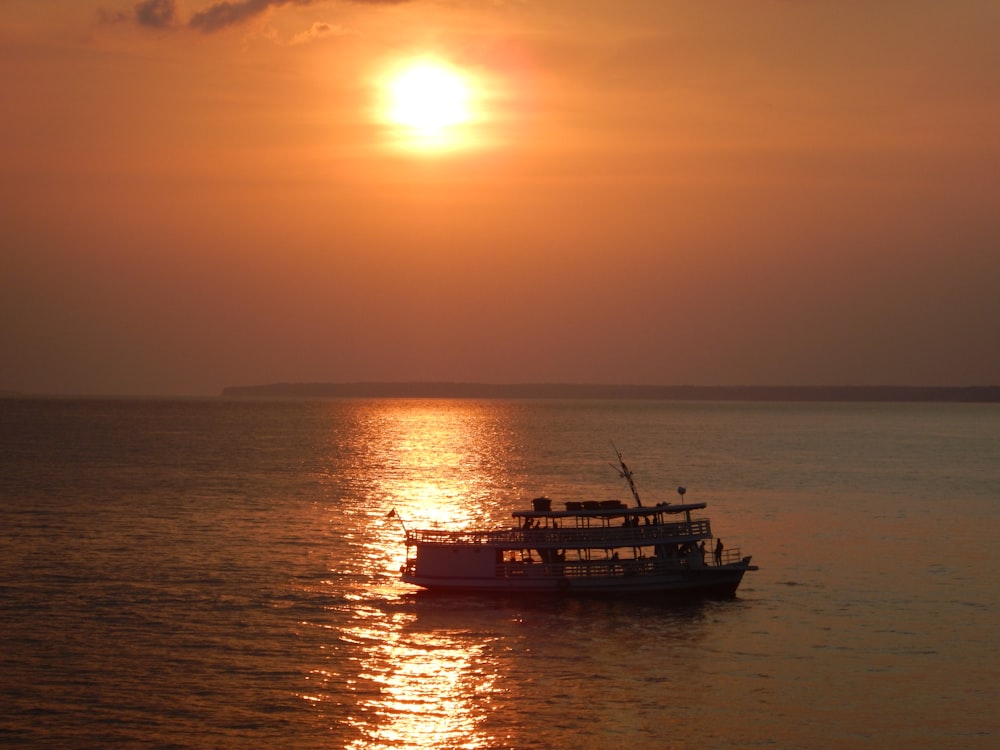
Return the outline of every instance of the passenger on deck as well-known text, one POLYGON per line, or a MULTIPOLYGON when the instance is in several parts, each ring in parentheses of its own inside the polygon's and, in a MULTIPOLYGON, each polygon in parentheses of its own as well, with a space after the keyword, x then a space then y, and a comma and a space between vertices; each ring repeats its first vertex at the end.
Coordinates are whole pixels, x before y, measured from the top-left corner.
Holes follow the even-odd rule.
POLYGON ((718 539, 715 547, 714 554, 716 565, 721 565, 722 561, 723 549, 724 549, 722 539, 718 539))

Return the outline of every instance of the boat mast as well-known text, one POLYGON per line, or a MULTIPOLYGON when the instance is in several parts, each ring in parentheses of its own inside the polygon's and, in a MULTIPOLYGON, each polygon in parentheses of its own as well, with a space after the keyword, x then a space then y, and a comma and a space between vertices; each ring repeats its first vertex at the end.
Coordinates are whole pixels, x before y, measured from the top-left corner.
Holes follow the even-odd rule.
POLYGON ((621 453, 612 441, 610 441, 618 457, 620 469, 613 464, 610 465, 619 473, 621 478, 626 479, 629 485, 632 494, 638 507, 643 507, 636 487, 634 482, 632 473, 625 463, 621 453))

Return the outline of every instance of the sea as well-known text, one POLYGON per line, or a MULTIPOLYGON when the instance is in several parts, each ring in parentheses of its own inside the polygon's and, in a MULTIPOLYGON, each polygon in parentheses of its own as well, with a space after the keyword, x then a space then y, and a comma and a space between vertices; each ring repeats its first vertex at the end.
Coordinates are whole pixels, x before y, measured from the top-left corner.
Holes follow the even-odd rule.
POLYGON ((329 400, 0 398, 0 746, 52 748, 595 748, 1000 748, 1000 404, 829 403, 559 400, 342 399, 329 400), (558 506, 568 500, 631 498, 615 467, 617 447, 633 471, 643 504, 677 500, 682 485, 688 501, 705 502, 714 533, 756 563, 733 599, 676 603, 660 598, 614 599, 442 595, 420 591, 399 581, 406 528, 512 525, 511 513, 544 494, 558 506))

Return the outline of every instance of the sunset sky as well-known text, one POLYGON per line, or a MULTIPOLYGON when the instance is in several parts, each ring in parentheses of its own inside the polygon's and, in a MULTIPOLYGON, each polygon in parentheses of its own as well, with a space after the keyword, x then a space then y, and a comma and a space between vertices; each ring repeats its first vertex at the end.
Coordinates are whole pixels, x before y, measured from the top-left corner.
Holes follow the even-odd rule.
POLYGON ((577 0, 346 2, 315 0, 2 0, 0 15, 0 389, 67 394, 216 394, 225 386, 290 381, 438 381, 744 385, 980 385, 1000 383, 1000 8, 996 0, 577 0), (422 64, 460 92, 444 122, 414 123, 393 98, 403 76, 422 64))

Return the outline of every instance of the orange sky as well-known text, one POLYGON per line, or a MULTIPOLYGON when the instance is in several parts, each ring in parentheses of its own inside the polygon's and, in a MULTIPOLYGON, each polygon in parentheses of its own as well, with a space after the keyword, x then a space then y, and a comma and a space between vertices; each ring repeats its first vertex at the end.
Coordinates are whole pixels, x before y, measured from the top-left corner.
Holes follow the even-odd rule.
POLYGON ((4 0, 0 19, 0 388, 49 393, 214 394, 227 385, 291 381, 421 380, 667 384, 877 384, 964 385, 1000 383, 1000 5, 993 0, 807 0, 392 2, 153 0, 4 0), (446 61, 472 81, 476 117, 449 133, 450 149, 415 149, 385 122, 382 82, 405 61, 428 55, 446 61))

